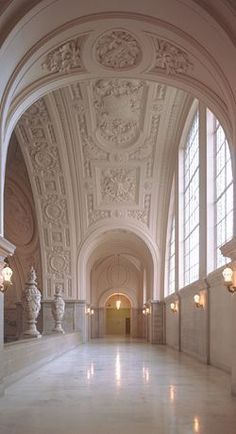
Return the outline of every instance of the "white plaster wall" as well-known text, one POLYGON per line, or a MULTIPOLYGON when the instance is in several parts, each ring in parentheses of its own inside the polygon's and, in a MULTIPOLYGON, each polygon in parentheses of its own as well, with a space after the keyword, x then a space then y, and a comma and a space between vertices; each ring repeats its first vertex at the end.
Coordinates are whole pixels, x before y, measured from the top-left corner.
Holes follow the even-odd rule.
POLYGON ((178 294, 180 299, 177 313, 173 313, 170 308, 170 303, 176 300, 177 296, 175 293, 165 299, 166 307, 165 322, 166 330, 166 344, 178 350, 180 338, 180 349, 184 352, 214 366, 229 372, 231 371, 232 361, 232 350, 233 338, 232 328, 233 318, 232 295, 228 293, 223 284, 222 274, 222 270, 217 270, 209 275, 204 284, 204 281, 192 284, 187 287, 180 290, 178 294), (200 293, 204 304, 203 308, 196 308, 194 304, 193 297, 195 293, 200 293))
POLYGON ((177 350, 179 350, 179 316, 180 318, 179 303, 178 306, 178 311, 176 312, 172 312, 170 306, 171 302, 176 302, 176 297, 177 296, 173 295, 166 299, 165 320, 165 341, 167 345, 177 350))
MULTIPOLYGON (((203 308, 196 308, 193 298, 195 293, 203 289, 201 284, 198 289, 195 285, 191 286, 191 285, 185 288, 180 292, 181 302, 181 347, 182 351, 191 355, 207 363, 208 355, 208 350, 207 346, 208 338, 208 318, 207 305, 203 308)), ((206 291, 204 291, 204 295, 206 296, 206 291)))
POLYGON ((232 305, 232 295, 226 290, 223 284, 221 275, 215 275, 213 274, 211 279, 209 279, 210 286, 209 293, 209 305, 210 309, 209 313, 210 317, 210 363, 213 365, 229 372, 231 371, 232 361, 232 322, 233 318, 232 305))

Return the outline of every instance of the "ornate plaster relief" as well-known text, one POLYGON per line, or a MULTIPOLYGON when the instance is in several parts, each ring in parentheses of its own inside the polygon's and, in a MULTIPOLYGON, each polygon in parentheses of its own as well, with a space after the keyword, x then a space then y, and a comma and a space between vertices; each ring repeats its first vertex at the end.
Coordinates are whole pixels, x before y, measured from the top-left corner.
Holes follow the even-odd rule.
POLYGON ((129 69, 137 66, 141 60, 142 54, 141 46, 135 37, 131 33, 126 30, 122 29, 113 29, 106 32, 97 39, 94 46, 95 55, 96 61, 104 67, 114 70, 120 70, 129 69))
POLYGON ((44 271, 43 290, 44 298, 53 297, 55 285, 62 285, 65 297, 72 297, 71 242, 71 226, 68 214, 68 204, 66 188, 59 147, 56 137, 53 123, 50 116, 45 99, 41 99, 28 109, 22 117, 16 129, 17 136, 28 161, 29 169, 34 181, 34 185, 38 202, 38 217, 42 230, 41 244, 42 256, 44 259, 44 271))

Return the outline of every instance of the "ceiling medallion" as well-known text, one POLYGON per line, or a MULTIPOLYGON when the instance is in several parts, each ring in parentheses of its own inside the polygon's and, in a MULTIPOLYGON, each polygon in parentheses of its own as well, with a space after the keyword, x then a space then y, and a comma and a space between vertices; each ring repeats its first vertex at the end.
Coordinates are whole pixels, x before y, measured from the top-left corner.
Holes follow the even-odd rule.
POLYGON ((141 48, 137 40, 128 32, 124 30, 119 30, 115 29, 107 32, 100 37, 98 39, 95 44, 95 54, 97 62, 103 66, 103 67, 115 70, 120 70, 129 69, 137 66, 140 62, 142 55, 141 48))

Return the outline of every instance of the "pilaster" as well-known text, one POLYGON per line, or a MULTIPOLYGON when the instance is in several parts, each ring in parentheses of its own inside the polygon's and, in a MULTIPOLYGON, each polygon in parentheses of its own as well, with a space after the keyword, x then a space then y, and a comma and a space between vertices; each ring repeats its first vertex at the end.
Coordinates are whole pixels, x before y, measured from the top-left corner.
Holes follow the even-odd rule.
POLYGON ((163 302, 155 301, 151 301, 150 306, 151 304, 150 315, 150 322, 149 339, 152 344, 163 344, 164 342, 164 304, 163 302))

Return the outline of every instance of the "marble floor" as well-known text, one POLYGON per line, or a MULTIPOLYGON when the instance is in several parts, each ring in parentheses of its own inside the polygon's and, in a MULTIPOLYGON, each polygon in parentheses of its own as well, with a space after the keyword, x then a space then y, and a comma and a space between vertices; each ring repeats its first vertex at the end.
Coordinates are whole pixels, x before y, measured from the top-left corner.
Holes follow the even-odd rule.
POLYGON ((155 434, 189 434, 193 433, 210 434, 236 434, 236 400, 230 396, 230 380, 228 375, 214 368, 202 364, 185 355, 176 352, 164 346, 156 346, 137 341, 117 339, 92 340, 89 344, 80 346, 46 365, 8 388, 4 397, 0 399, 0 434, 155 434))

